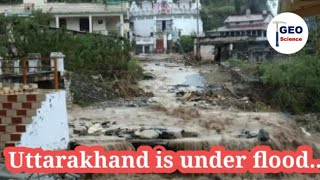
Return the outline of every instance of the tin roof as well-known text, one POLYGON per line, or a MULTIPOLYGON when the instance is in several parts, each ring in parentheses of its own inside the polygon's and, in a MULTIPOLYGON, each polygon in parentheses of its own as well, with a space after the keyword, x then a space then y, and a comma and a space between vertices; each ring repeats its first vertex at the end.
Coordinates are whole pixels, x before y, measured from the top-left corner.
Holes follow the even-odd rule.
POLYGON ((264 21, 266 17, 265 15, 261 14, 251 14, 247 15, 243 15, 229 16, 225 21, 225 23, 235 23, 240 22, 257 21, 264 21))
POLYGON ((253 24, 237 25, 232 25, 234 26, 229 25, 223 26, 217 29, 218 32, 235 31, 239 31, 256 30, 267 30, 268 26, 268 24, 266 23, 251 23, 253 24))
POLYGON ((232 37, 224 37, 208 38, 208 37, 201 40, 200 39, 200 44, 204 45, 207 44, 218 44, 235 43, 246 43, 251 41, 256 41, 256 38, 248 36, 236 36, 232 37))

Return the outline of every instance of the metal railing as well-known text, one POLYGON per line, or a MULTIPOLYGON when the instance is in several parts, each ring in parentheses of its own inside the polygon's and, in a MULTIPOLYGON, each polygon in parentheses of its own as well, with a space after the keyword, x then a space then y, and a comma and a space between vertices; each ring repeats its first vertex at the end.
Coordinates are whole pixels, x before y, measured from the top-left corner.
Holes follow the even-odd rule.
POLYGON ((59 89, 59 83, 58 62, 58 58, 28 58, 22 57, 24 58, 4 58, 0 59, 0 77, 3 78, 11 78, 15 77, 22 78, 22 83, 24 84, 28 84, 28 78, 31 76, 44 76, 53 75, 54 85, 54 89, 57 90, 59 89))
POLYGON ((130 12, 131 15, 134 16, 138 16, 153 15, 166 14, 183 15, 196 15, 198 14, 196 9, 184 9, 180 8, 168 10, 167 12, 163 12, 158 10, 152 9, 140 9, 140 8, 130 12))

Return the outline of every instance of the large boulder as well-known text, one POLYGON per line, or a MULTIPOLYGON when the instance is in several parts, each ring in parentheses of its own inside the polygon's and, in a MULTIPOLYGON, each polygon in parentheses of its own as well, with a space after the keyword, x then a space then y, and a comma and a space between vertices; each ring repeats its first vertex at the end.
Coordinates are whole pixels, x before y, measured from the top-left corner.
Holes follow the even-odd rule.
POLYGON ((154 130, 139 130, 134 133, 136 137, 137 136, 138 138, 145 139, 157 139, 160 135, 160 133, 158 131, 154 130))
POLYGON ((88 129, 88 134, 91 135, 100 135, 105 133, 104 129, 101 124, 98 123, 92 126, 88 129))

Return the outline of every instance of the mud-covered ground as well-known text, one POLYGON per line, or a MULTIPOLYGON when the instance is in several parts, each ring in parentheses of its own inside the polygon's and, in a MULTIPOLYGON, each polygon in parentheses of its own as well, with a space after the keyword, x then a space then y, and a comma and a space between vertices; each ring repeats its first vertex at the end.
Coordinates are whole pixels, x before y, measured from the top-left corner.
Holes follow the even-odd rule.
MULTIPOLYGON (((164 129, 174 133, 175 137, 166 140, 167 146, 173 149, 207 149, 213 145, 224 145, 228 149, 244 149, 248 150, 259 144, 269 144, 273 149, 284 150, 294 150, 301 145, 310 145, 317 151, 320 147, 320 140, 317 134, 313 134, 303 131, 290 116, 277 112, 273 112, 270 108, 255 108, 247 97, 235 97, 232 77, 228 72, 215 65, 209 65, 197 67, 185 67, 181 61, 155 60, 141 62, 145 71, 154 75, 156 79, 143 80, 139 84, 145 91, 154 93, 154 97, 141 100, 130 100, 130 106, 127 102, 124 106, 111 106, 108 102, 84 108, 76 106, 69 110, 70 130, 72 139, 83 144, 96 145, 105 145, 111 149, 131 149, 132 145, 126 140, 138 138, 137 131, 152 131, 156 129, 164 129), (261 142, 258 137, 260 130, 268 131, 269 137, 268 142, 261 142), (187 136, 181 135, 181 132, 189 132, 187 136), (208 93, 210 97, 201 95, 208 93)), ((205 176, 155 175, 109 175, 98 178, 103 179, 144 179, 148 178, 161 179, 238 179, 253 176, 242 175, 237 176, 205 176)), ((270 175, 256 175, 255 178, 274 178, 270 175)), ((292 175, 284 178, 290 179, 294 178, 301 179, 300 175, 292 175)), ((156 142, 160 139, 155 137, 154 141, 156 142)), ((241 88, 239 83, 236 88, 241 88)), ((320 157, 316 152, 316 157, 320 157)))

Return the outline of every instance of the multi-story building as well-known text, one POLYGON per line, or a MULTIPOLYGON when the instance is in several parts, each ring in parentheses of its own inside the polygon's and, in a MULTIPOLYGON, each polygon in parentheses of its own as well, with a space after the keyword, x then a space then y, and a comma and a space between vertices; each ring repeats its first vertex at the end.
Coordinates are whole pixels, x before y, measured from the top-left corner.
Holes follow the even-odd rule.
POLYGON ((125 1, 114 1, 112 4, 108 3, 67 3, 55 2, 47 0, 23 0, 23 4, 0 5, 0 13, 3 13, 7 16, 15 15, 20 16, 27 16, 31 14, 35 10, 40 10, 52 14, 54 18, 51 20, 50 25, 52 27, 59 28, 63 26, 67 28, 66 29, 75 31, 106 34, 111 33, 116 33, 122 36, 126 36, 126 35, 129 30, 129 23, 125 22, 128 17, 128 3, 125 1))
POLYGON ((273 15, 266 11, 259 14, 251 14, 251 11, 248 9, 245 14, 239 15, 234 15, 230 16, 225 20, 223 25, 217 29, 210 31, 206 33, 206 37, 201 39, 200 44, 200 52, 203 59, 213 60, 215 54, 218 58, 223 60, 234 57, 235 58, 248 59, 254 62, 261 62, 271 56, 273 52, 268 42, 267 37, 267 31, 268 25, 272 19, 273 15))
POLYGON ((203 23, 199 14, 201 7, 200 0, 181 0, 175 3, 171 0, 157 0, 156 2, 152 1, 143 1, 139 3, 134 1, 130 6, 130 26, 137 45, 137 53, 162 52, 166 52, 181 35, 197 35, 201 36, 203 33, 203 23))

